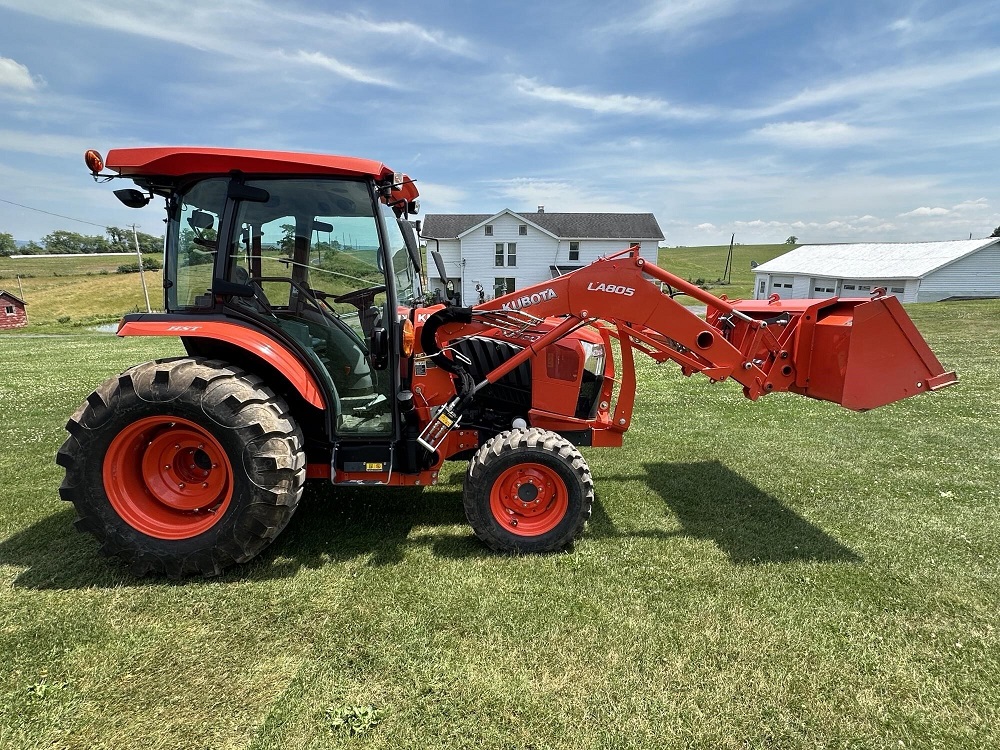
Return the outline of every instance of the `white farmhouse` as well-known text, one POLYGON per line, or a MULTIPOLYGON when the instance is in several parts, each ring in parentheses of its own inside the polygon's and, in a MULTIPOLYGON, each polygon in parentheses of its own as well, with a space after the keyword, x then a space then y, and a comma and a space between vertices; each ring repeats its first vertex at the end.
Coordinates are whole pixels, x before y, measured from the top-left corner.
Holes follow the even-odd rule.
MULTIPOLYGON (((461 304, 472 305, 563 274, 588 264, 602 256, 638 243, 641 255, 655 260, 658 246, 664 236, 653 214, 546 213, 540 205, 537 212, 517 213, 508 209, 495 214, 427 215, 423 223, 422 235, 429 251, 439 250, 456 293, 460 293, 461 304)), ((433 262, 428 265, 431 289, 443 289, 433 262)))
POLYGON ((823 245, 804 245, 755 268, 755 299, 764 299, 775 293, 784 298, 866 297, 880 286, 904 302, 936 301, 953 298, 1000 298, 1000 237, 974 240, 910 243, 878 243, 823 245))

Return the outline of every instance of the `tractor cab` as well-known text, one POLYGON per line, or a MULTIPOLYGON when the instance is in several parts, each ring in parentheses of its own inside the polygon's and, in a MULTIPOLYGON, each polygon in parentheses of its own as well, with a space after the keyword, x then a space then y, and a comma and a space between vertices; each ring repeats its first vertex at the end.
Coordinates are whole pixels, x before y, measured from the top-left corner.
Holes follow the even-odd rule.
POLYGON ((406 309, 421 296, 414 251, 407 245, 408 224, 380 199, 371 181, 342 178, 268 178, 239 180, 227 176, 198 180, 175 195, 170 208, 165 275, 167 313, 201 313, 247 318, 299 349, 316 374, 330 405, 331 428, 336 437, 392 435, 394 430, 392 407, 399 348, 389 345, 399 337, 399 307, 406 309))
MULTIPOLYGON (((305 429, 310 465, 331 467, 331 452, 343 445, 340 464, 392 467, 393 449, 402 431, 395 397, 408 373, 401 366, 404 334, 412 333, 411 308, 421 300, 419 246, 409 215, 417 210, 417 192, 411 180, 377 162, 355 158, 279 152, 185 148, 141 148, 110 151, 106 165, 141 188, 115 191, 125 205, 141 208, 155 195, 165 198, 168 214, 164 264, 164 315, 126 315, 119 335, 180 335, 189 355, 225 361, 260 375, 288 402, 305 429)), ((96 176, 105 166, 98 153, 87 159, 96 176)))

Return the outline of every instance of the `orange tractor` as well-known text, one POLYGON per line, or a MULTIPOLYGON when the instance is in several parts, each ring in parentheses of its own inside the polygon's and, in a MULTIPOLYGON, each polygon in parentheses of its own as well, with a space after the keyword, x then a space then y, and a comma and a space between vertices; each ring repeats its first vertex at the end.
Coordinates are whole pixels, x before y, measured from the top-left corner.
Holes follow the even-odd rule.
POLYGON ((736 380, 750 400, 774 391, 790 391, 864 410, 953 383, 895 298, 727 302, 649 263, 633 246, 562 276, 471 307, 428 302, 421 280, 416 187, 410 179, 372 160, 296 153, 194 148, 133 148, 86 154, 94 178, 129 178, 136 186, 114 191, 128 207, 145 207, 156 195, 166 201, 167 221, 163 286, 165 313, 127 315, 117 335, 179 337, 188 356, 139 364, 99 386, 70 418, 57 462, 66 469, 60 496, 76 505, 79 528, 96 536, 104 553, 122 558, 136 574, 213 575, 262 551, 291 520, 307 478, 354 486, 422 487, 436 483, 445 460, 468 461, 462 501, 475 535, 497 551, 542 552, 564 549, 580 536, 591 513, 595 484, 578 446, 620 446, 632 418, 636 390, 635 351, 718 381, 736 380), (701 300, 709 309, 704 320, 661 291, 663 285, 701 300))

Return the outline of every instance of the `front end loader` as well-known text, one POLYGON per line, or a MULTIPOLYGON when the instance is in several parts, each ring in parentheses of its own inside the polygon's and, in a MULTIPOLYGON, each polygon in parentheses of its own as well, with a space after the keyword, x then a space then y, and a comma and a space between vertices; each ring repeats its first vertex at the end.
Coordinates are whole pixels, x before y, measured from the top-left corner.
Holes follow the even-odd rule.
POLYGON ((591 512, 595 484, 579 446, 621 446, 632 419, 636 393, 635 352, 717 381, 735 380, 749 399, 786 390, 862 411, 953 383, 895 298, 877 295, 870 300, 779 300, 733 302, 707 293, 642 258, 632 246, 575 271, 472 307, 429 303, 421 287, 422 259, 412 215, 418 208, 418 190, 409 178, 374 160, 270 151, 188 148, 133 148, 86 154, 95 179, 130 178, 136 187, 114 191, 126 205, 139 208, 160 197, 168 211, 164 269, 164 313, 127 315, 117 335, 178 337, 187 355, 136 365, 98 387, 71 416, 57 461, 67 472, 59 493, 78 510, 77 526, 98 538, 103 553, 121 558, 136 574, 211 575, 254 557, 272 542, 294 514, 307 479, 343 486, 423 487, 437 483, 444 461, 467 461, 462 503, 475 534, 493 549, 514 553, 562 550, 581 536, 591 512), (709 310, 703 319, 660 290, 664 286, 700 299, 709 310))

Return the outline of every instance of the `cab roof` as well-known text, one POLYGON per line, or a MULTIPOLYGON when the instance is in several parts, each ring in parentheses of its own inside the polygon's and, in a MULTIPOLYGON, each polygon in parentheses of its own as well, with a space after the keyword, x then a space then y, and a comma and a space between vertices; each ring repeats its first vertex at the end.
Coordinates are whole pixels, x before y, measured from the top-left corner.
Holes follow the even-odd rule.
POLYGON ((107 155, 106 166, 124 177, 179 177, 198 174, 227 174, 235 169, 245 173, 317 175, 369 176, 375 179, 390 179, 394 172, 381 162, 356 157, 263 150, 198 147, 142 147, 113 149, 107 155))

